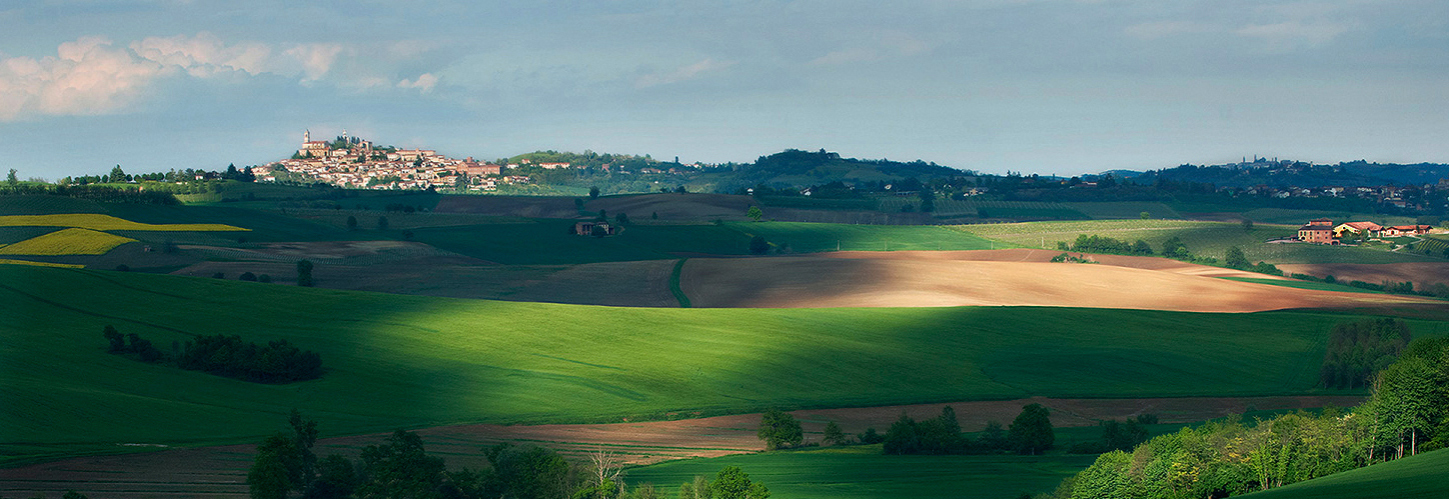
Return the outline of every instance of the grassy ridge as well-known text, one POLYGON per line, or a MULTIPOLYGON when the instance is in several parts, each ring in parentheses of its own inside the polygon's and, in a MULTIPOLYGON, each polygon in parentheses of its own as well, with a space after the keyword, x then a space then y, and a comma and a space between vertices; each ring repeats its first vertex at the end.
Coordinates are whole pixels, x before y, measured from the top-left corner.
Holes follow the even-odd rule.
POLYGON ((1409 499, 1413 498, 1438 499, 1449 497, 1449 449, 1445 449, 1298 483, 1276 489, 1242 496, 1257 499, 1409 499))
MULTIPOLYGON (((1326 313, 1201 314, 1122 310, 1006 307, 923 309, 643 309, 461 300, 351 292, 171 276, 0 265, 0 390, 0 454, 17 459, 117 450, 117 443, 191 444, 248 441, 272 431, 281 414, 295 407, 316 416, 329 431, 352 433, 465 422, 604 422, 680 411, 713 413, 742 412, 773 406, 869 406, 951 400, 1014 398, 1033 395, 1071 397, 1227 396, 1312 393, 1324 347, 1324 330, 1350 316, 1326 313), (321 354, 328 373, 320 380, 280 386, 261 385, 147 364, 107 354, 99 332, 106 323, 150 339, 163 350, 196 334, 237 334, 250 341, 285 339, 321 354)), ((1416 334, 1449 334, 1449 322, 1410 321, 1416 334)))
POLYGON ((880 445, 781 452, 668 462, 629 470, 625 479, 632 484, 651 482, 671 498, 680 485, 698 475, 713 477, 723 466, 740 466, 753 480, 765 483, 774 497, 797 499, 834 498, 934 498, 1003 499, 1015 497, 1022 492, 1050 492, 1064 479, 1091 464, 1095 457, 1090 455, 1007 456, 887 456, 880 454, 880 445))

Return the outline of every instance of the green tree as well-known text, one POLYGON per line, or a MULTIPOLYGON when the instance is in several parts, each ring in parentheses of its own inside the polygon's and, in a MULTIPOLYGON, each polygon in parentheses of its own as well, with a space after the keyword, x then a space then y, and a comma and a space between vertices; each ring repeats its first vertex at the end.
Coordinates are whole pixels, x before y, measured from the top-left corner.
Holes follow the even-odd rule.
POLYGON ((103 336, 109 341, 108 351, 112 353, 117 353, 125 351, 125 340, 123 335, 112 325, 107 324, 103 329, 103 336))
POLYGON ((298 261, 296 265, 297 273, 297 286, 310 287, 314 285, 312 273, 314 265, 308 260, 304 259, 298 261))
POLYGON ((19 182, 17 175, 17 169, 11 168, 8 172, 7 179, 7 183, 12 187, 17 187, 19 182))
POLYGON ((767 450, 773 450, 784 447, 799 445, 803 440, 803 433, 800 423, 790 414, 781 410, 772 408, 764 413, 757 434, 759 439, 765 441, 767 450))
POLYGON ((1139 218, 1144 220, 1152 218, 1150 212, 1146 211, 1143 211, 1139 213, 1139 218))
POLYGON ((1231 246, 1227 251, 1224 262, 1227 267, 1235 269, 1246 269, 1251 265, 1247 259, 1242 249, 1237 246, 1231 246))
POLYGON ((276 433, 266 438, 257 448, 257 454, 247 476, 250 498, 255 499, 286 499, 288 491, 302 486, 300 472, 301 464, 298 460, 298 453, 294 439, 283 433, 276 433))
POLYGON ((384 216, 379 216, 377 223, 378 230, 387 230, 389 226, 388 219, 384 216))
POLYGON ((749 250, 751 254, 762 255, 769 251, 769 245, 763 236, 756 235, 752 237, 749 243, 749 250))
POLYGON ((126 174, 118 164, 111 171, 106 180, 107 181, 113 183, 126 182, 126 174))
POLYGON ((591 186, 589 190, 589 195, 591 200, 599 198, 600 193, 600 189, 596 186, 591 186))
POLYGON ((1254 228, 1254 222, 1250 219, 1244 218, 1240 221, 1242 228, 1246 231, 1252 231, 1254 228))
POLYGON ((829 421, 825 427, 822 434, 822 441, 828 445, 840 445, 846 443, 846 437, 839 425, 833 421, 829 421))
POLYGON ((756 222, 760 221, 763 215, 762 210, 757 206, 751 205, 747 211, 746 215, 751 219, 756 222))
POLYGON ((1008 437, 1019 454, 1037 454, 1052 447, 1054 440, 1054 431, 1049 417, 1050 411, 1039 404, 1034 403, 1023 407, 1022 411, 1014 420, 1009 428, 1008 437))
POLYGON ((349 231, 356 231, 358 224, 358 222, 355 216, 349 215, 346 220, 346 226, 349 231))
POLYGON ((934 204, 935 196, 933 191, 928 186, 919 191, 919 197, 921 201, 919 211, 923 213, 927 213, 934 212, 935 208, 934 204))
POLYGON ((716 479, 710 482, 710 489, 716 499, 767 499, 769 495, 768 489, 761 483, 751 481, 747 473, 737 466, 727 466, 718 472, 716 479))
POLYGON ((446 468, 442 458, 427 456, 420 437, 414 433, 397 429, 384 444, 368 446, 362 450, 362 469, 366 480, 356 492, 360 498, 416 499, 444 497, 442 490, 446 468))

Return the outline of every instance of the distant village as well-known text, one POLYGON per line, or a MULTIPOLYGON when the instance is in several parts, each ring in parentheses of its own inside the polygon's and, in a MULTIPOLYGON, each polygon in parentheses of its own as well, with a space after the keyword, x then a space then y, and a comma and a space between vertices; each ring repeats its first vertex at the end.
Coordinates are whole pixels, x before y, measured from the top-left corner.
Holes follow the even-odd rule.
MULTIPOLYGON (((528 175, 504 175, 505 170, 519 168, 519 164, 501 165, 478 161, 471 157, 460 159, 450 158, 431 150, 376 147, 371 141, 349 136, 345 130, 333 141, 313 141, 309 130, 304 132, 301 146, 292 158, 258 167, 256 174, 259 181, 275 181, 287 174, 299 175, 341 187, 383 190, 414 189, 441 189, 493 191, 501 184, 526 184, 532 182, 528 175)), ((570 163, 541 163, 534 166, 546 169, 571 168, 570 163)))

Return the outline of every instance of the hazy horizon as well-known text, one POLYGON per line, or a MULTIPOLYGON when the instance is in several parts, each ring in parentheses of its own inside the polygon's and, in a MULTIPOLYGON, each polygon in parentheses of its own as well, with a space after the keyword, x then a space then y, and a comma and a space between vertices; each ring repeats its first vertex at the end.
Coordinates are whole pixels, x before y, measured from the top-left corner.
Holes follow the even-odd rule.
POLYGON ((135 0, 110 2, 32 0, 0 9, 0 144, 7 153, 0 168, 16 168, 22 178, 101 174, 119 163, 128 173, 259 164, 289 156, 306 128, 322 139, 348 133, 403 147, 426 147, 456 157, 498 158, 543 149, 637 154, 693 162, 744 162, 788 148, 832 150, 846 157, 924 161, 990 173, 1018 172, 1062 175, 1234 162, 1253 155, 1318 162, 1448 162, 1449 5, 1432 1, 1210 2, 1007 0, 891 3, 802 1, 571 4, 562 2, 435 2, 423 5, 135 0))

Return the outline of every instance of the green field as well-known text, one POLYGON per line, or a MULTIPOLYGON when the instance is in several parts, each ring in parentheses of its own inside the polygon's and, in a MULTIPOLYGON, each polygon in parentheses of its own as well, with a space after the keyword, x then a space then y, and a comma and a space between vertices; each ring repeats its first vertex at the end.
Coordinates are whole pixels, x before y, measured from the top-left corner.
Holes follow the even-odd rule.
POLYGON ((1441 499, 1449 496, 1449 448, 1336 474, 1267 491, 1247 495, 1242 497, 1260 499, 1441 499))
MULTIPOLYGON (((1095 309, 991 307, 880 309, 646 309, 449 299, 326 290, 200 278, 0 265, 0 370, 0 453, 7 461, 51 458, 86 452, 116 452, 120 443, 198 444, 251 441, 271 431, 280 415, 294 407, 315 415, 330 432, 355 433, 468 422, 582 422, 659 417, 668 412, 739 413, 770 407, 847 407, 1032 396, 1083 397, 1228 396, 1321 393, 1314 388, 1328 327, 1353 316, 1330 313, 1203 314, 1095 309), (141 363, 105 353, 100 330, 108 324, 151 340, 163 349, 197 334, 237 334, 252 342, 284 338, 321 354, 328 372, 321 380, 284 385, 261 385, 141 363)), ((1449 322, 1410 321, 1415 334, 1449 335, 1449 322)))
POLYGON ((846 251, 951 250, 975 250, 1007 247, 986 239, 940 226, 897 226, 830 224, 785 222, 726 222, 725 226, 750 236, 759 235, 777 247, 787 245, 790 252, 803 253, 841 250, 846 251))
POLYGON ((652 483, 668 497, 676 497, 679 485, 700 474, 712 478, 724 466, 740 466, 753 480, 765 483, 773 496, 784 499, 845 498, 928 498, 1011 499, 1023 492, 1034 493, 1051 492, 1063 480, 1091 464, 1097 456, 1056 454, 1041 456, 993 455, 989 456, 888 456, 880 454, 880 445, 778 452, 670 462, 628 470, 625 479, 630 484, 652 483))
POLYGON ((1243 282, 1247 282, 1301 289, 1345 292, 1353 292, 1375 294, 1384 294, 1383 292, 1350 286, 1343 284, 1310 281, 1257 278, 1227 277, 1221 277, 1222 279, 1243 282))
POLYGON ((1296 235, 1297 226, 1256 224, 1252 230, 1245 230, 1239 223, 1172 220, 1094 220, 1082 221, 963 225, 951 227, 984 237, 1028 247, 1055 249, 1057 242, 1071 243, 1080 235, 1097 235, 1132 242, 1138 239, 1146 241, 1156 250, 1169 238, 1178 237, 1194 254, 1222 259, 1230 246, 1239 246, 1250 261, 1266 261, 1270 263, 1386 263, 1436 261, 1443 259, 1418 254, 1387 251, 1383 249, 1291 243, 1287 244, 1267 244, 1268 240, 1296 235))

